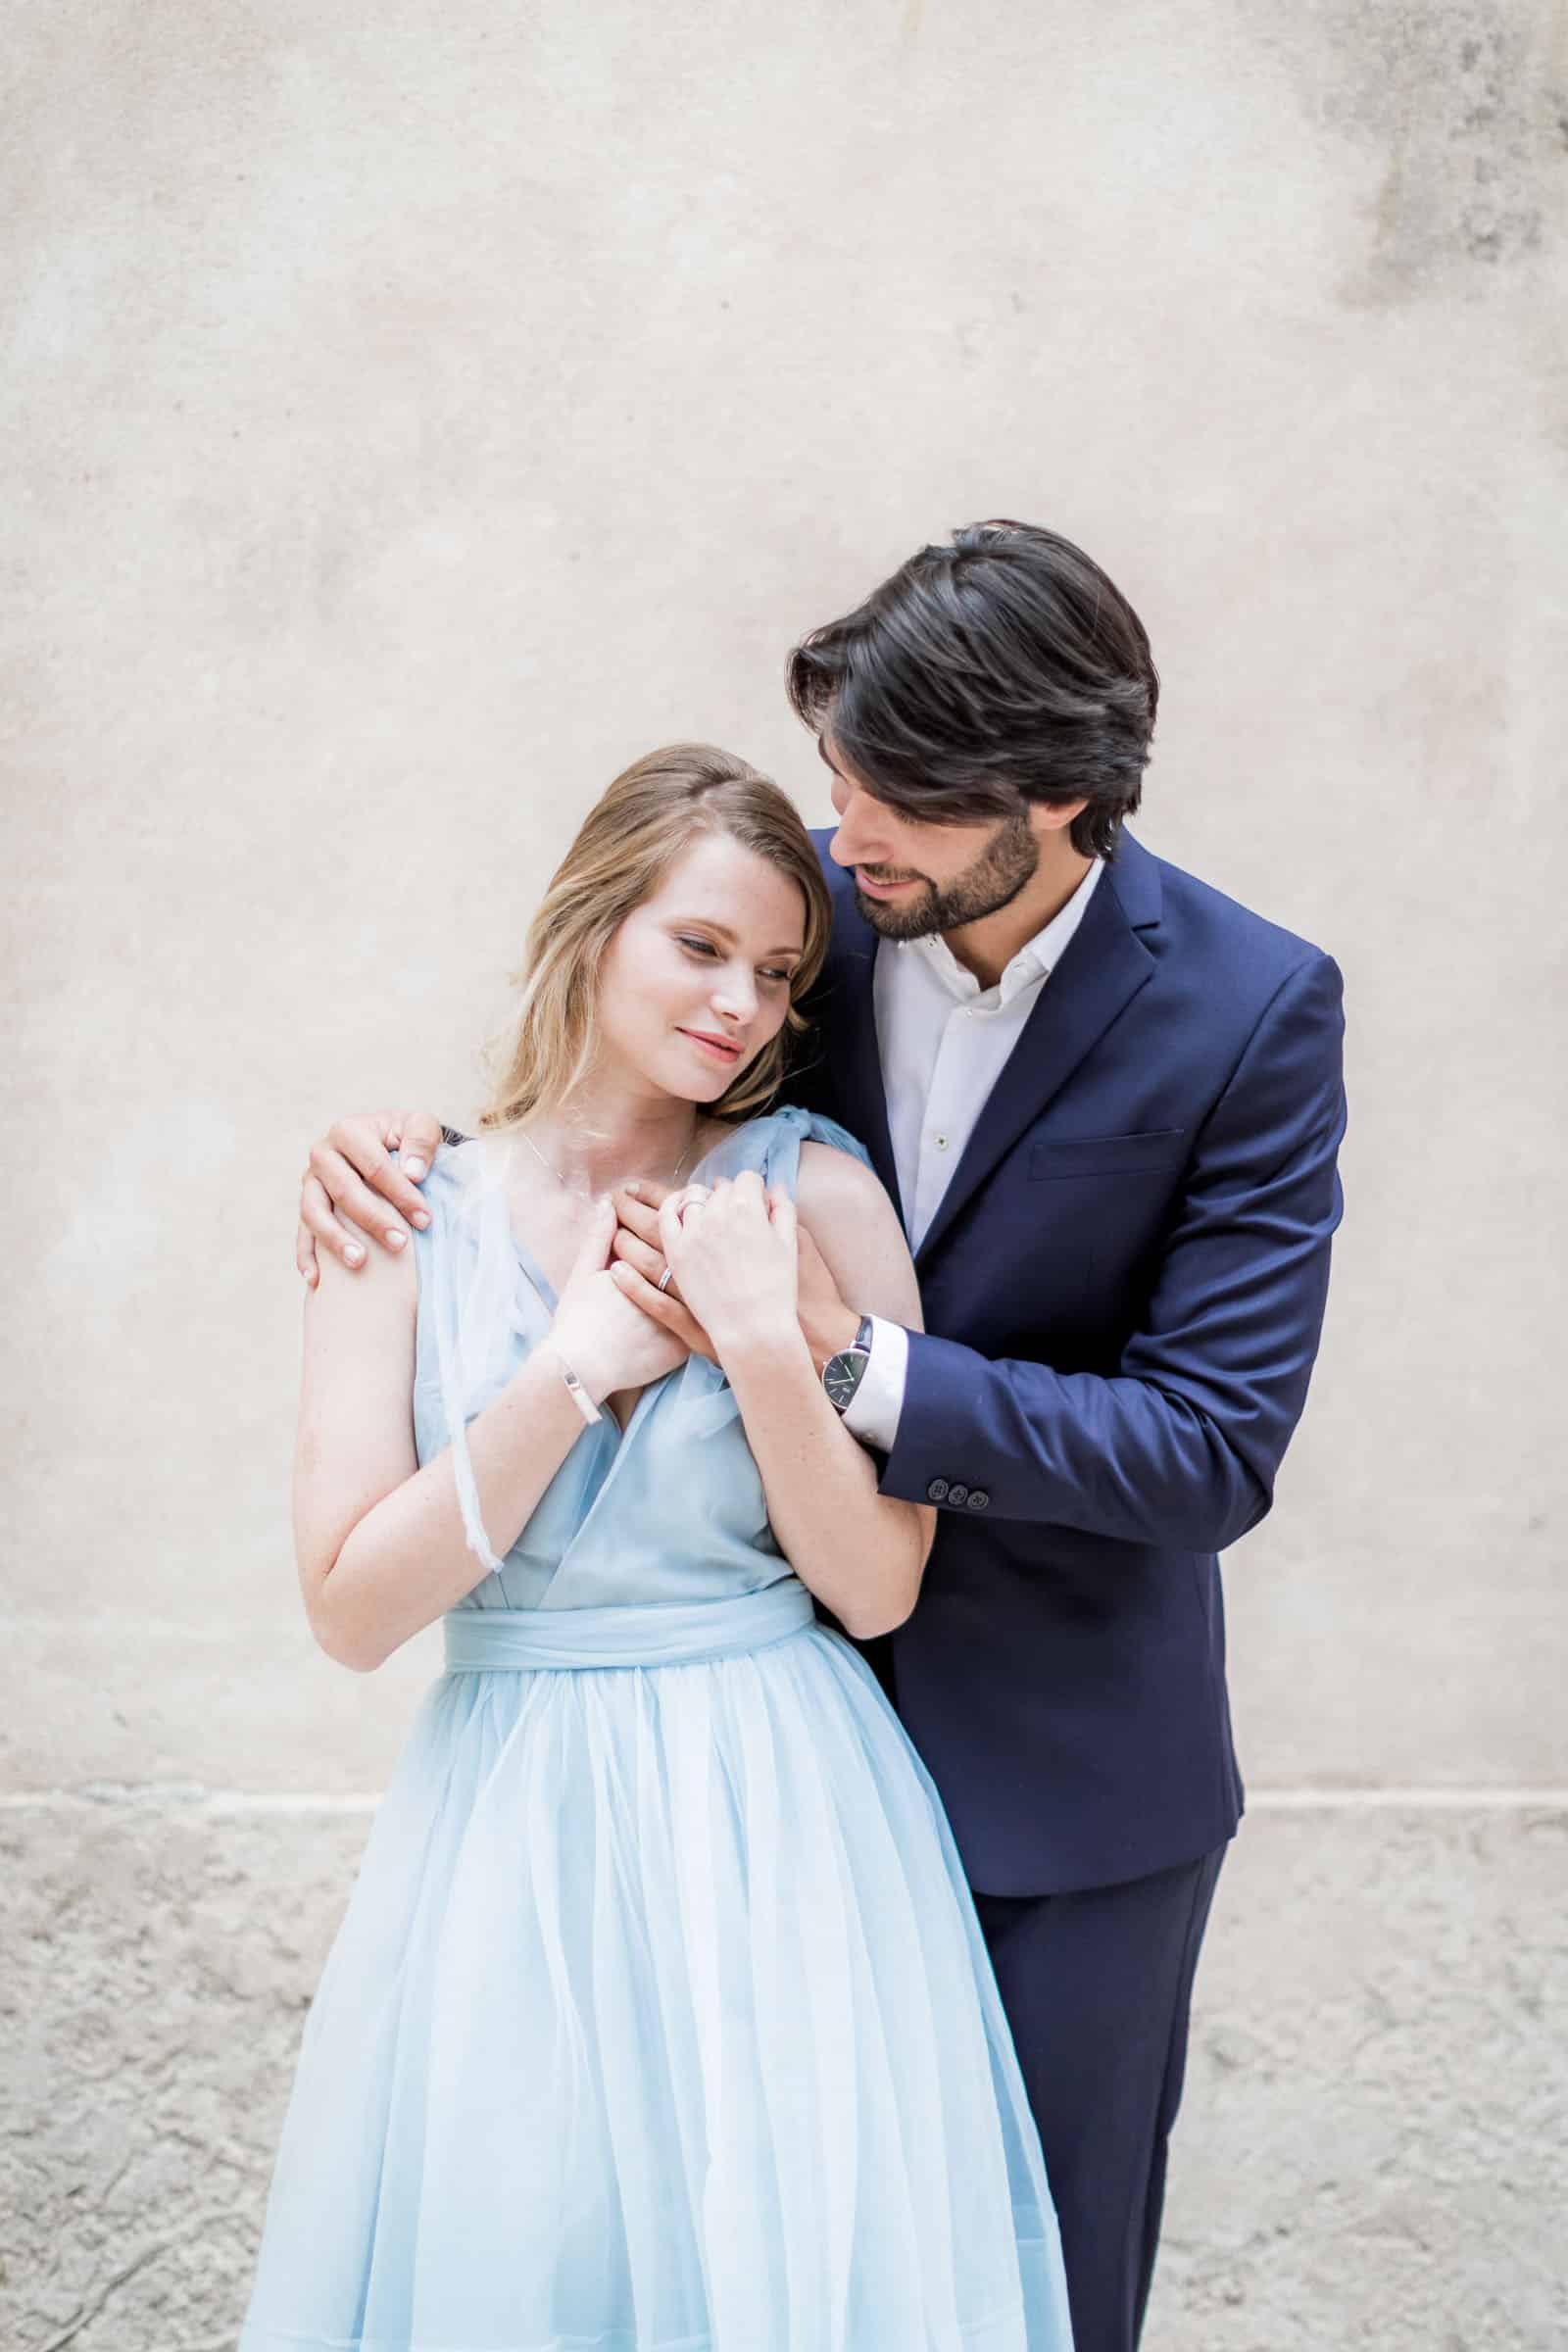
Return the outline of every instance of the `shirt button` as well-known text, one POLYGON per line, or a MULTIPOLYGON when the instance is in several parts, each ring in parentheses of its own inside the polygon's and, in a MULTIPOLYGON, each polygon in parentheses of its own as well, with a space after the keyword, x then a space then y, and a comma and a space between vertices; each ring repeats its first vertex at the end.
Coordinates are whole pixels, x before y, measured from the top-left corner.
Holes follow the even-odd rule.
POLYGON ((948 1498, 950 1491, 949 1484, 945 1479, 937 1478, 931 1481, 927 1490, 927 1497, 930 1502, 939 1504, 948 1498))
POLYGON ((949 1147, 949 1137, 944 1133, 935 1133, 932 1138, 935 1148, 941 1151, 946 1151, 949 1147))
POLYGON ((967 1507, 972 1510, 983 1510, 988 1507, 990 1500, 989 1494, 983 1490, 971 1490, 967 1497, 967 1507))
POLYGON ((948 1490, 948 1500, 956 1506, 963 1506, 969 1499, 969 1489, 961 1483, 953 1483, 948 1490))

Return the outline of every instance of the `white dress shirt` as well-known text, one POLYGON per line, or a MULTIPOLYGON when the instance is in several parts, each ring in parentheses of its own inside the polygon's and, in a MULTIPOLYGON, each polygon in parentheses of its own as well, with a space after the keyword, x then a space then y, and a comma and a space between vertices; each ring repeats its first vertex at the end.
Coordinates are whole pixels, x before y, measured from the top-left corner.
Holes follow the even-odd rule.
MULTIPOLYGON (((873 1003, 891 1140, 909 1245, 916 1250, 929 1227, 982 1110, 1050 976, 1081 922, 1103 869, 1097 858, 1066 905, 1009 959, 997 985, 985 990, 937 933, 906 942, 878 941, 873 976, 873 1003)), ((901 1325, 874 1318, 870 1359, 844 1420, 856 1437, 884 1452, 892 1450, 902 1407, 907 1364, 907 1334, 901 1325)))

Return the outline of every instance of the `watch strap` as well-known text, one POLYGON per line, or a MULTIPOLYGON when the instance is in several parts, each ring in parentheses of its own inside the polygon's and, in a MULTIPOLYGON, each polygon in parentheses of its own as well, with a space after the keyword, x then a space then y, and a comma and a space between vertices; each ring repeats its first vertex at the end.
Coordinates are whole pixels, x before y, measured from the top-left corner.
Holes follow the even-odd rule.
POLYGON ((823 1366, 822 1379, 830 1400, 842 1417, 853 1398, 856 1389, 869 1363, 874 1331, 873 1318, 863 1314, 859 1319, 855 1339, 848 1347, 835 1352, 823 1366), (851 1373, 851 1359, 859 1359, 854 1368, 852 1382, 848 1396, 836 1396, 829 1382, 829 1371, 836 1371, 840 1382, 851 1373))

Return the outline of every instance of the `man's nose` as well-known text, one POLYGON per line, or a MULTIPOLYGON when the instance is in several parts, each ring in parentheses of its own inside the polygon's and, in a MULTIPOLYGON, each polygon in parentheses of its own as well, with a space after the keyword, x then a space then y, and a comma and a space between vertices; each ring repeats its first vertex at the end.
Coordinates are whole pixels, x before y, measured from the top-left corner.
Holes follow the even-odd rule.
POLYGON ((880 837, 883 829, 877 825, 874 804, 869 805, 865 794, 853 792, 839 812, 840 822, 829 843, 829 855, 842 866, 872 865, 888 862, 888 843, 880 837))

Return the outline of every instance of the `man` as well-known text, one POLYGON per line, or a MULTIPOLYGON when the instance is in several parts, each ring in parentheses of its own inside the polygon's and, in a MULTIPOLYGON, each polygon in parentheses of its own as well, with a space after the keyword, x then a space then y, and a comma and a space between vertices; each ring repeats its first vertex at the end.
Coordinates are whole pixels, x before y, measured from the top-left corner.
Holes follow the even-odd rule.
MULTIPOLYGON (((815 1060, 787 1091, 858 1134, 902 1209, 921 1281, 925 1334, 860 1317, 814 1258, 802 1264, 802 1321, 835 1401, 880 1461, 883 1492, 938 1506, 939 1528, 918 1605, 875 1660, 952 1817, 1011 2024, 1060 2217, 1078 2352, 1130 2352, 1142 2326, 1159 2227, 1168 2136, 1180 2097, 1194 1971, 1222 1857, 1243 1806, 1227 1709, 1218 1552, 1258 1522, 1307 1391, 1342 1201, 1334 1163, 1343 1129, 1341 976, 1331 958, 1151 855, 1122 829, 1139 801, 1159 691, 1145 630, 1125 599, 1081 550, 1041 528, 988 522, 919 552, 857 611, 809 636, 791 659, 790 693, 830 769, 838 828, 818 841, 835 899, 834 938, 816 1002, 815 1060)), ((361 1223, 388 1222, 350 1162, 407 1210, 418 1196, 386 1165, 387 1121, 349 1122, 313 1155, 301 1266, 318 1236, 344 1251, 327 1195, 361 1223)), ((621 1253, 644 1275, 643 1303, 680 1328, 680 1302, 659 1292, 649 1210, 622 1200, 621 1253)), ((436 1124, 404 1121, 405 1149, 433 1150, 436 1124)))

